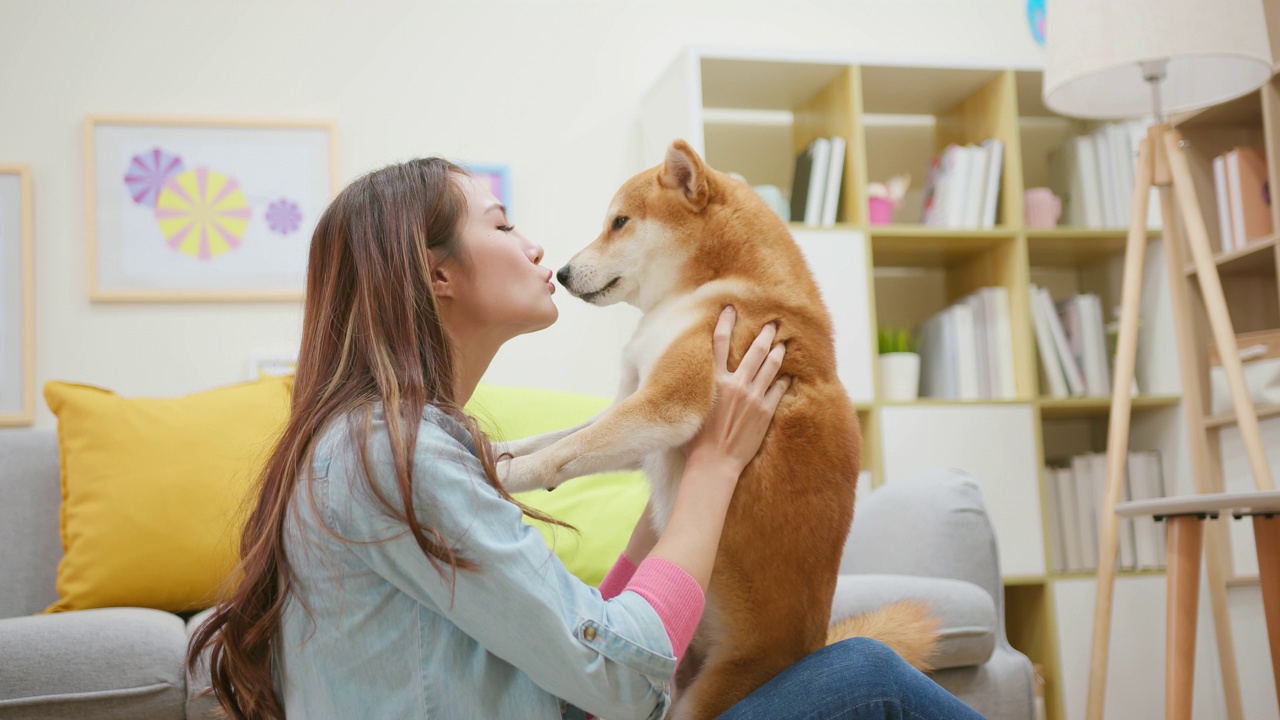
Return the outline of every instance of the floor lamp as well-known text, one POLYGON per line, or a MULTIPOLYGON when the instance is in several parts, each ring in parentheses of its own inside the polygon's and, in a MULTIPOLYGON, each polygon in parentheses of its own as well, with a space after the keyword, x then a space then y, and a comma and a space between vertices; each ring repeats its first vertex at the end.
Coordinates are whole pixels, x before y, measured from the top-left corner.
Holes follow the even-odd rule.
MULTIPOLYGON (((1256 476, 1266 461, 1253 408, 1248 401, 1234 336, 1180 136, 1164 120, 1165 113, 1189 111, 1221 103, 1258 88, 1272 76, 1272 60, 1262 0, 1049 0, 1044 102, 1050 109, 1067 116, 1096 119, 1154 116, 1156 123, 1150 129, 1139 154, 1124 264, 1121 315, 1107 446, 1107 491, 1100 517, 1100 548, 1086 719, 1101 720, 1103 715, 1118 542, 1118 519, 1112 509, 1122 498, 1131 409, 1130 389, 1134 371, 1150 188, 1159 187, 1166 255, 1175 300, 1175 314, 1189 307, 1182 284, 1182 252, 1174 210, 1176 202, 1200 278, 1202 295, 1241 419, 1240 426, 1256 476)), ((1229 633, 1224 639, 1225 595, 1213 595, 1221 662, 1234 664, 1234 656, 1224 658, 1223 648, 1231 648, 1229 633)), ((1177 324, 1182 373, 1194 372, 1188 352, 1193 350, 1189 318, 1177 324)), ((1204 458, 1192 464, 1198 493, 1209 491, 1204 458)), ((1219 572, 1212 552, 1208 561, 1211 578, 1219 572)), ((1183 402, 1201 402, 1200 398, 1185 397, 1183 402)), ((1188 427, 1188 433, 1204 430, 1188 427)))

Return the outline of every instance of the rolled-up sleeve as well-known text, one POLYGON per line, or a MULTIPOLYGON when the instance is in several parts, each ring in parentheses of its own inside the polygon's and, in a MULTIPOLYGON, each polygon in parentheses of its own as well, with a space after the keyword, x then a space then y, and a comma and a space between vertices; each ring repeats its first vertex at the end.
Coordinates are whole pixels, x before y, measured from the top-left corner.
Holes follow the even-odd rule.
MULTIPOLYGON (((480 462, 458 438, 429 420, 422 422, 413 459, 413 496, 416 515, 424 526, 435 530, 463 557, 477 565, 476 570, 438 571, 403 525, 361 487, 329 499, 330 522, 369 567, 412 598, 451 621, 491 653, 520 669, 544 690, 595 715, 611 718, 660 718, 670 702, 670 683, 677 664, 670 637, 652 603, 636 591, 624 591, 609 600, 568 572, 537 531, 523 522, 521 511, 487 484, 480 462)), ((376 424, 368 443, 371 478, 392 503, 399 504, 386 433, 376 424)))

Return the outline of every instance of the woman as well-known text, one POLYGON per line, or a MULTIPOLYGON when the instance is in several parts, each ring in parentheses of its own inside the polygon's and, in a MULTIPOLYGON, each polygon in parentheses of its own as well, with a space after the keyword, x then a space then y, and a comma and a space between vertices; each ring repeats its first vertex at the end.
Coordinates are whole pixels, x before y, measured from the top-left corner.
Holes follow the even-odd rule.
MULTIPOLYGON (((487 189, 456 165, 434 158, 391 166, 357 179, 336 198, 317 224, 310 253, 303 333, 290 420, 263 473, 259 496, 242 535, 241 582, 192 639, 187 662, 194 668, 208 650, 214 695, 234 718, 545 718, 582 717, 584 711, 609 718, 661 718, 671 702, 671 678, 701 616, 723 520, 739 475, 757 450, 788 381, 775 378, 784 351, 766 326, 733 373, 726 368, 733 312, 727 308, 716 328, 717 404, 702 430, 685 448, 687 463, 670 521, 659 539, 644 513, 619 561, 596 590, 572 577, 522 516, 551 520, 510 497, 496 475, 494 448, 462 409, 498 349, 510 338, 547 327, 557 319, 551 271, 541 267, 542 249, 517 232, 487 189)), ((866 697, 902 708, 954 718, 962 705, 874 641, 852 640, 814 654, 741 703, 729 715, 782 717, 761 702, 797 703, 796 694, 825 697, 861 674, 880 673, 866 697), (804 669, 840 668, 834 683, 804 669)), ((844 712, 864 696, 839 699, 844 712)))

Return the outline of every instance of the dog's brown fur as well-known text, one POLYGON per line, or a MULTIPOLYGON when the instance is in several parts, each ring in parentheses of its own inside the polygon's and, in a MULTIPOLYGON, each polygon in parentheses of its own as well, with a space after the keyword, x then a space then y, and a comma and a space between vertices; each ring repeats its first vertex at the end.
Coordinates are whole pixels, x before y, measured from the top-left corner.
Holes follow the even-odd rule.
POLYGON ((635 387, 602 416, 572 432, 554 434, 512 450, 517 457, 506 466, 509 488, 549 487, 585 473, 641 465, 650 473, 658 527, 665 526, 683 465, 679 448, 698 430, 715 402, 711 336, 722 307, 730 303, 738 310, 729 365, 735 367, 763 325, 778 322, 776 341, 787 343, 781 373, 794 378, 756 457, 744 470, 726 517, 703 617, 686 662, 697 674, 681 686, 674 717, 684 720, 716 717, 781 671, 826 644, 857 635, 880 639, 917 667, 927 668, 937 642, 937 625, 923 604, 903 602, 828 626, 842 548, 852 520, 861 449, 858 417, 836 373, 832 322, 803 257, 785 224, 748 186, 706 166, 686 142, 675 141, 662 165, 634 176, 618 191, 601 235, 570 262, 583 285, 570 290, 595 300, 612 268, 659 262, 672 269, 633 288, 627 273, 612 292, 646 312, 626 353, 626 373, 635 387), (650 292, 655 282, 671 285, 666 292, 650 292), (629 218, 620 229, 613 222, 620 215, 629 218))

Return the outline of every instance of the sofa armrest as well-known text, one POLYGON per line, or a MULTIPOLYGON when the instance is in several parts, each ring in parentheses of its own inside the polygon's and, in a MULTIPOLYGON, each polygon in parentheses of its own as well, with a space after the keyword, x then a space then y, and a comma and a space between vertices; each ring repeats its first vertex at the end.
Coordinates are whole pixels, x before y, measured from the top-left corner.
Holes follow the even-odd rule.
POLYGON ((61 491, 57 435, 54 430, 0 430, 0 549, 0 619, 23 616, 41 611, 57 600, 56 583, 57 565, 62 556, 59 522, 61 491))
POLYGON ((934 663, 935 670, 980 665, 990 658, 997 642, 997 611, 993 600, 987 592, 975 584, 959 580, 891 575, 843 575, 838 578, 832 613, 832 621, 845 617, 870 611, 899 600, 914 599, 928 604, 934 616, 941 620, 939 653, 934 663))

